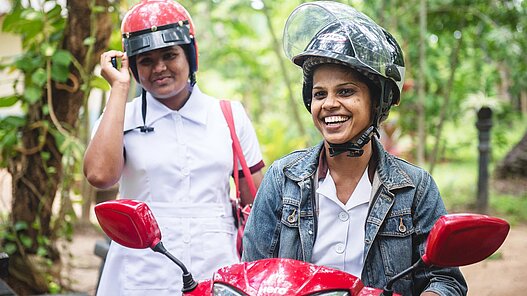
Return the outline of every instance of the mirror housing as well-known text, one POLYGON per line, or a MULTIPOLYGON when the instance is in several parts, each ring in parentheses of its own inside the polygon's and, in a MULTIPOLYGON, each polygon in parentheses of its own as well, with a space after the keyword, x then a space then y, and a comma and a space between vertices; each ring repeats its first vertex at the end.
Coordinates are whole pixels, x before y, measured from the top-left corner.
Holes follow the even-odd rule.
POLYGON ((494 253, 502 244, 506 238, 510 229, 510 225, 504 220, 499 218, 478 214, 449 214, 439 218, 432 229, 427 240, 427 245, 422 260, 427 265, 432 265, 442 267, 462 266, 472 264, 483 260, 494 253))
POLYGON ((478 214, 447 214, 439 218, 432 228, 428 236, 425 251, 422 257, 410 267, 393 277, 385 286, 381 296, 392 296, 393 292, 392 288, 394 283, 406 275, 419 268, 432 265, 440 267, 457 267, 472 264, 483 260, 494 253, 502 244, 507 237, 510 227, 507 221, 499 218, 478 214))
POLYGON ((95 213, 99 223, 104 232, 113 240, 123 246, 138 249, 153 248, 161 241, 161 232, 154 216, 147 204, 145 203, 133 200, 120 199, 108 201, 97 204, 94 208, 95 213))

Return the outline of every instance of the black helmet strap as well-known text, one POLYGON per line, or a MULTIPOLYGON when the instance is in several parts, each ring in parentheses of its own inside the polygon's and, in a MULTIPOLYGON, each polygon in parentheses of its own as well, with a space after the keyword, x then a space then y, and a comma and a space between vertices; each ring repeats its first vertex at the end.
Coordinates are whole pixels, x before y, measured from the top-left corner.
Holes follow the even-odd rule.
POLYGON ((138 129, 143 133, 148 133, 154 131, 154 127, 147 126, 146 123, 147 104, 146 95, 146 91, 143 87, 142 90, 142 100, 141 104, 142 110, 142 115, 143 125, 135 128, 124 131, 124 135, 125 134, 133 130, 138 129))
POLYGON ((348 152, 348 157, 358 157, 362 156, 364 152, 363 147, 368 143, 369 143, 373 134, 379 136, 377 128, 372 124, 368 129, 364 131, 357 141, 355 142, 350 141, 342 144, 337 144, 329 143, 329 149, 330 157, 336 156, 344 152, 348 152))

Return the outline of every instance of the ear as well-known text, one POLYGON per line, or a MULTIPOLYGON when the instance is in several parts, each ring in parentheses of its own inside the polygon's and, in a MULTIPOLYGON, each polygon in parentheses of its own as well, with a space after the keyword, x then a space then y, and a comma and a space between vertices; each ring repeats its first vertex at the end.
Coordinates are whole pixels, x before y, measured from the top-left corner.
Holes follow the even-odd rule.
POLYGON ((311 109, 312 93, 312 87, 313 89, 312 81, 307 82, 305 81, 304 80, 302 92, 304 105, 305 105, 306 109, 311 113, 311 109))

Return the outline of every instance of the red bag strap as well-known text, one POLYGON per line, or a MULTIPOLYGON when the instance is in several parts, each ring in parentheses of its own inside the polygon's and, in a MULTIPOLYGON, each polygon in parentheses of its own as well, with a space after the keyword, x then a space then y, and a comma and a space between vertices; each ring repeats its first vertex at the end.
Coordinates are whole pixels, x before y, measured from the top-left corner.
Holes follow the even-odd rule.
POLYGON ((220 106, 224 115, 230 131, 232 141, 233 153, 233 170, 234 180, 236 188, 236 195, 239 200, 240 198, 238 166, 238 160, 243 168, 242 169, 244 175, 247 181, 250 192, 253 198, 256 196, 256 188, 253 181, 251 173, 247 165, 239 140, 235 131, 235 128, 230 101, 226 100, 220 100, 220 106))

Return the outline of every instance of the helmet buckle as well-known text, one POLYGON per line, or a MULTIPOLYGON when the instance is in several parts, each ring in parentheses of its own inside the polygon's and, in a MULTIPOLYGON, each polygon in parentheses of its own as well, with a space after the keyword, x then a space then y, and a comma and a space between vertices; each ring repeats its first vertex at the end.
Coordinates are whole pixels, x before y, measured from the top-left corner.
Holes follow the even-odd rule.
POLYGON ((396 81, 401 81, 401 75, 399 71, 396 66, 397 65, 391 64, 386 66, 386 76, 391 78, 395 80, 396 81))

